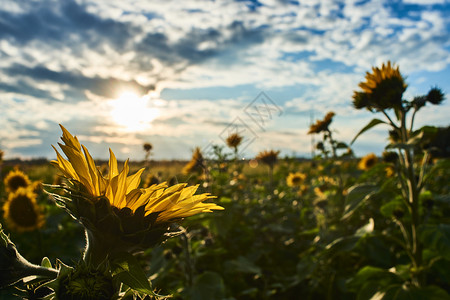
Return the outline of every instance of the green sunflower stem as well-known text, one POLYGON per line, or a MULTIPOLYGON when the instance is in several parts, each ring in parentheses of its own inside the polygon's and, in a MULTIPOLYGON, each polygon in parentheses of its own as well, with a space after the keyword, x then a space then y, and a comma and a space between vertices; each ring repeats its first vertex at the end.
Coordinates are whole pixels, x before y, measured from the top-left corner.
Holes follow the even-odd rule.
POLYGON ((23 271, 23 277, 34 276, 50 279, 56 278, 58 274, 57 270, 52 268, 48 268, 36 265, 29 263, 28 263, 24 266, 26 266, 23 271))
MULTIPOLYGON (((407 187, 408 191, 407 191, 409 206, 411 214, 411 245, 413 259, 412 264, 416 271, 413 275, 413 280, 414 284, 420 287, 424 284, 424 278, 422 273, 421 275, 421 269, 423 264, 422 255, 423 245, 420 243, 418 235, 418 228, 420 224, 419 205, 419 191, 414 168, 413 154, 409 148, 405 148, 404 151, 404 161, 406 173, 407 187)), ((402 142, 406 145, 409 139, 409 133, 407 132, 406 121, 406 111, 402 110, 401 113, 401 134, 402 142)))
POLYGON ((109 251, 108 247, 95 233, 91 231, 86 229, 85 231, 86 235, 86 247, 85 251, 83 255, 83 260, 90 266, 96 267, 105 262, 110 251, 109 251))

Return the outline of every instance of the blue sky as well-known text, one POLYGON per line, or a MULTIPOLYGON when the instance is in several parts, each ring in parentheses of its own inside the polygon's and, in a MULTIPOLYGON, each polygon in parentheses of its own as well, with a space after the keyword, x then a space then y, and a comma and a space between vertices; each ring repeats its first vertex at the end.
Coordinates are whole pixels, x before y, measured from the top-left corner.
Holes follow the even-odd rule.
MULTIPOLYGON (((311 138, 307 133, 311 119, 321 119, 329 110, 337 113, 331 126, 337 139, 347 142, 373 117, 370 112, 352 109, 351 96, 368 70, 388 60, 396 62, 409 85, 405 98, 427 93, 435 84, 450 94, 450 2, 445 0, 353 1, 312 0, 298 1, 148 1, 3 0, 0 10, 0 147, 8 158, 55 157, 51 144, 56 145, 61 134, 58 124, 62 124, 85 144, 95 158, 107 158, 110 147, 120 159, 144 159, 143 142, 153 143, 155 159, 189 158, 194 147, 198 146, 206 150, 212 144, 223 145, 223 136, 234 130, 240 130, 247 142, 242 156, 251 157, 264 149, 276 149, 287 155, 309 156, 311 138), (264 120, 255 116, 255 108, 264 113, 264 120)), ((360 138, 353 146, 359 156, 371 152, 380 153, 386 143, 387 129, 380 126, 360 138)), ((442 106, 426 106, 417 117, 417 125, 449 126, 450 104, 448 99, 442 106)))

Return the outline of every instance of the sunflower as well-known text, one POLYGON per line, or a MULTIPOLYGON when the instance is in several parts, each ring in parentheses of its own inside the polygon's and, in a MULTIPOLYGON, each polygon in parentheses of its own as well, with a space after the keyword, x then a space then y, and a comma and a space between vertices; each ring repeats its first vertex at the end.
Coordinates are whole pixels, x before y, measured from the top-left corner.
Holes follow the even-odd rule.
POLYGON ((301 196, 305 195, 308 190, 309 189, 307 185, 301 184, 298 189, 298 195, 301 196))
POLYGON ((353 103, 356 109, 360 109, 365 107, 369 110, 382 110, 390 108, 396 109, 401 107, 402 103, 402 96, 407 87, 403 77, 400 72, 398 66, 395 68, 389 60, 386 65, 383 63, 381 68, 373 67, 372 69, 372 73, 367 72, 365 77, 366 81, 358 83, 362 91, 355 91, 353 97, 353 103))
POLYGON ((10 193, 15 192, 18 188, 22 187, 26 188, 27 187, 31 184, 31 182, 28 176, 17 168, 13 169, 15 170, 10 171, 4 180, 6 191, 10 193))
POLYGON ((271 167, 275 164, 278 158, 278 153, 279 155, 280 151, 269 150, 265 150, 261 152, 256 156, 256 159, 271 167))
POLYGON ((143 146, 144 151, 146 152, 150 152, 153 148, 152 144, 148 143, 144 143, 143 146))
POLYGON ((199 147, 196 147, 193 152, 191 160, 186 164, 182 171, 183 174, 187 175, 193 173, 199 173, 199 174, 203 173, 205 167, 204 163, 204 159, 200 149, 199 147))
POLYGON ((189 187, 184 183, 174 185, 169 187, 165 182, 142 189, 138 188, 140 183, 140 176, 145 169, 141 169, 133 175, 128 176, 129 169, 128 160, 124 164, 123 169, 119 172, 117 160, 114 154, 110 149, 109 169, 108 176, 104 177, 96 166, 86 147, 80 144, 77 138, 72 135, 61 125, 63 133, 62 140, 65 144, 58 144, 69 160, 64 159, 55 148, 57 160, 50 162, 59 169, 68 181, 68 185, 62 187, 66 192, 67 197, 63 197, 53 194, 57 202, 85 226, 88 238, 88 247, 84 258, 95 260, 99 264, 108 253, 115 251, 130 251, 138 249, 144 249, 155 245, 170 235, 169 225, 184 218, 200 213, 224 209, 216 204, 203 202, 214 197, 207 193, 195 195, 199 185, 189 187), (89 246, 97 249, 90 251, 89 246), (93 257, 86 257, 87 253, 93 257))
POLYGON ((390 166, 386 166, 385 169, 385 173, 387 178, 393 177, 395 173, 395 168, 393 166, 389 165, 390 166))
POLYGON ((436 87, 432 87, 426 96, 426 100, 434 105, 439 105, 445 98, 444 93, 443 95, 442 90, 436 87))
POLYGON ((158 177, 151 173, 149 173, 145 178, 144 185, 143 183, 144 188, 146 188, 151 186, 155 184, 159 184, 160 182, 158 178, 158 177))
POLYGON ((397 153, 392 151, 384 151, 382 154, 383 161, 387 163, 396 163, 398 161, 399 157, 397 153))
POLYGON ((375 154, 374 153, 370 153, 362 158, 359 162, 358 164, 358 168, 361 170, 368 170, 374 166, 377 162, 377 158, 375 154))
POLYGON ((3 206, 4 213, 4 217, 9 227, 19 232, 32 231, 40 228, 44 225, 45 221, 44 217, 36 201, 36 195, 31 188, 27 188, 19 187, 15 192, 11 192, 3 206))
MULTIPOLYGON (((335 114, 334 112, 328 112, 324 118, 323 120, 317 120, 316 123, 311 125, 309 130, 308 133, 309 134, 313 134, 328 130, 328 126, 330 125, 335 114)), ((323 149, 323 145, 322 143, 322 147, 323 149)))
POLYGON ((233 133, 227 137, 226 142, 228 147, 236 149, 239 146, 243 139, 244 138, 237 133, 233 133))
POLYGON ((297 187, 301 185, 306 178, 306 175, 302 173, 298 172, 294 173, 290 173, 286 179, 287 185, 291 187, 297 187))

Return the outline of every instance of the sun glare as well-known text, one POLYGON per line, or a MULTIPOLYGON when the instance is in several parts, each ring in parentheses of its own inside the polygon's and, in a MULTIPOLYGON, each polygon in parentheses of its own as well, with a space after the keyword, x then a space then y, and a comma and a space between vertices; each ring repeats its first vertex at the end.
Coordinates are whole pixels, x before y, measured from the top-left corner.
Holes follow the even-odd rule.
POLYGON ((134 93, 130 92, 124 92, 116 99, 114 99, 109 102, 111 110, 110 109, 110 114, 114 122, 125 130, 128 131, 141 131, 151 126, 151 123, 160 113, 159 109, 149 106, 150 97, 143 96, 145 97, 140 97, 134 93))

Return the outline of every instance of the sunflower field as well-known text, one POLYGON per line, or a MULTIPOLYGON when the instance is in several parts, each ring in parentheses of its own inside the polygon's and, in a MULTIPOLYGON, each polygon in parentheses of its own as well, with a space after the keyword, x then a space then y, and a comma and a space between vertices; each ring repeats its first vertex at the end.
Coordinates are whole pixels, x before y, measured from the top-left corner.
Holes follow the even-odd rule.
MULTIPOLYGON (((368 109, 375 116, 366 126, 355 131, 353 141, 346 143, 335 139, 332 111, 311 125, 308 133, 321 139, 316 146, 316 156, 311 159, 281 157, 278 149, 262 149, 254 158, 242 160, 239 155, 243 137, 236 133, 229 136, 225 145, 214 145, 214 155, 207 156, 197 147, 190 162, 117 161, 111 150, 109 161, 95 161, 72 133, 62 126, 61 143, 55 149, 56 160, 49 162, 24 162, 0 161, 1 240, 0 249, 0 299, 326 299, 450 299, 450 144, 450 129, 430 126, 415 128, 414 123, 424 105, 439 105, 446 97, 438 87, 430 88, 429 94, 403 99, 407 86, 398 68, 389 62, 368 72, 353 96, 354 109, 368 109), (375 126, 385 126, 388 143, 382 155, 369 154, 361 158, 355 157, 351 148, 361 135, 375 126)), ((153 146, 145 144, 146 159, 153 146)))

